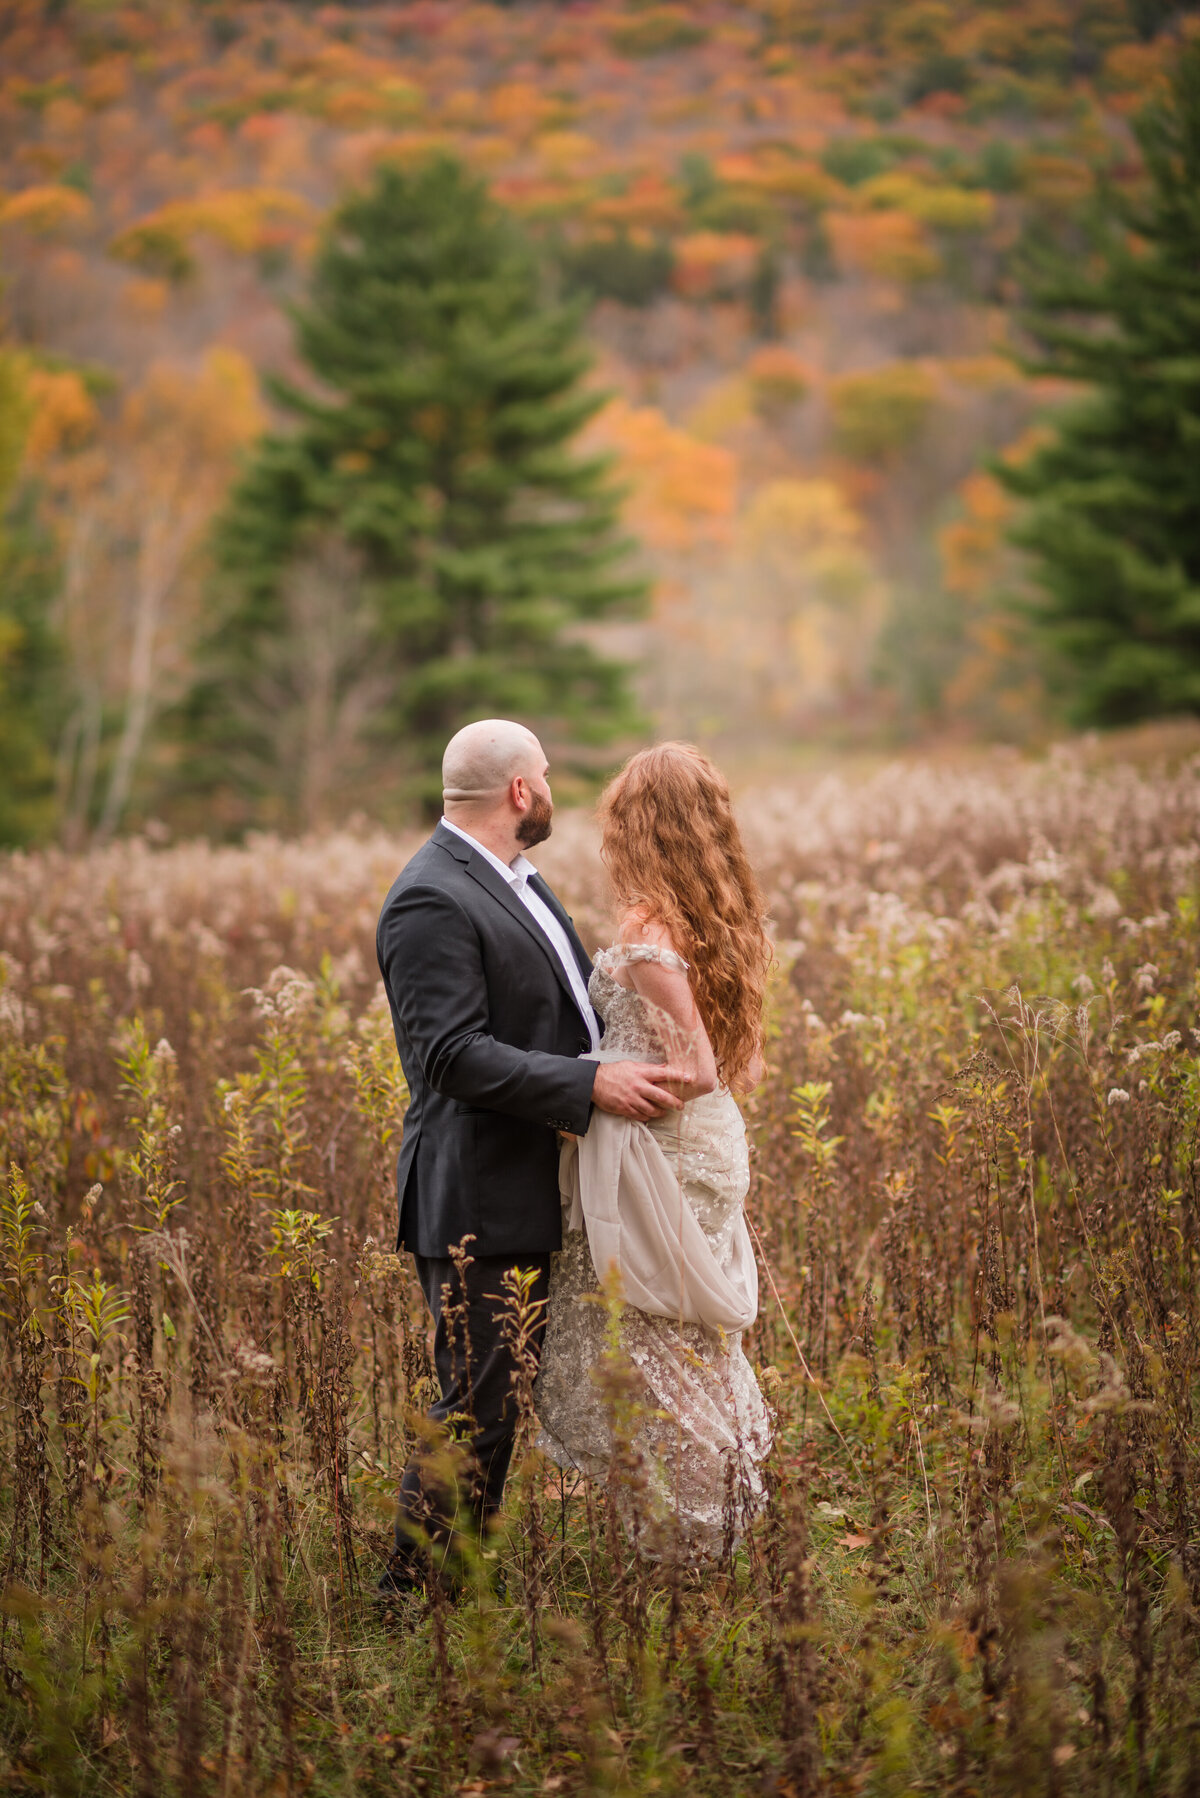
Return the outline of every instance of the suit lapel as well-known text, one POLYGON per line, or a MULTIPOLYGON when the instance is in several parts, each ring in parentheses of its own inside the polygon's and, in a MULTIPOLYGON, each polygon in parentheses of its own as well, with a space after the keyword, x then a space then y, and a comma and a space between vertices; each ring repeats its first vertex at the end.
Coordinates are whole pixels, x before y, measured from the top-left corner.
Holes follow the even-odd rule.
POLYGON ((572 921, 554 892, 539 872, 530 883, 562 925, 569 941, 577 964, 586 984, 592 972, 592 963, 575 929, 572 921))
MULTIPOLYGON (((433 834, 433 840, 446 849, 464 866, 467 873, 520 924, 546 957, 560 985, 572 1006, 578 1012, 578 1006, 565 970, 556 951, 527 908, 487 859, 454 833, 438 825, 433 834)), ((549 889, 540 881, 541 896, 548 901, 549 889)), ((575 935, 567 924, 569 937, 575 935)))

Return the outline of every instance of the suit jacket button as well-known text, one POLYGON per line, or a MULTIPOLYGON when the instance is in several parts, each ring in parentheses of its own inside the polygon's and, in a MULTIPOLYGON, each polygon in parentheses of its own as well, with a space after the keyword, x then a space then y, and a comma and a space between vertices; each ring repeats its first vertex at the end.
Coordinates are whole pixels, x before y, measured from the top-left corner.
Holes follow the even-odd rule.
POLYGON ((582 1037, 579 1041, 579 1054, 585 1054, 591 1047, 590 1039, 582 1037))

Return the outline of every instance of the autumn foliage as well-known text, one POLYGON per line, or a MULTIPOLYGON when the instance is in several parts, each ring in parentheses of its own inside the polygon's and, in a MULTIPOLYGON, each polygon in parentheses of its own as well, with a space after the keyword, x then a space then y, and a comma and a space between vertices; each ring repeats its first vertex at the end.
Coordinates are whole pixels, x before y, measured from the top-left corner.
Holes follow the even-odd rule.
MULTIPOLYGON (((1161 84, 1175 52, 1156 7, 1117 0, 1027 0, 1008 8, 871 0, 850 12, 801 0, 737 4, 453 7, 426 3, 309 9, 272 0, 173 6, 16 2, 0 22, 0 250, 7 350, 16 357, 9 433, 25 445, 6 481, 4 504, 23 516, 22 590, 0 591, 0 610, 14 620, 34 590, 50 595, 58 687, 35 706, 60 827, 77 834, 170 810, 169 760, 158 729, 192 653, 207 514, 233 474, 230 447, 200 434, 190 544, 153 637, 146 718, 115 647, 99 651, 89 610, 127 592, 137 535, 89 522, 159 463, 151 414, 130 399, 171 368, 178 393, 233 356, 270 411, 270 379, 296 376, 285 308, 302 293, 329 208, 387 163, 411 169, 442 153, 457 157, 530 229, 544 259, 546 292, 578 300, 611 402, 604 431, 626 481, 626 522, 639 533, 659 604, 625 648, 645 669, 674 657, 680 677, 650 698, 667 730, 718 716, 729 742, 778 738, 747 688, 712 705, 743 617, 784 603, 752 586, 740 548, 761 494, 778 482, 833 486, 855 525, 877 599, 852 628, 877 634, 875 700, 852 706, 854 732, 964 726, 961 693, 1003 689, 1009 674, 960 611, 959 587, 940 585, 938 548, 988 457, 1007 452, 1061 393, 1034 378, 978 379, 1014 347, 1024 248, 1035 239, 1082 251, 1095 179, 1135 194, 1142 177, 1129 117, 1161 84), (113 778, 130 736, 139 743, 128 777, 113 778)), ((798 684, 783 709, 791 733, 850 724, 844 685, 798 684)), ((803 611, 821 578, 793 581, 792 635, 813 642, 824 627, 803 611)))

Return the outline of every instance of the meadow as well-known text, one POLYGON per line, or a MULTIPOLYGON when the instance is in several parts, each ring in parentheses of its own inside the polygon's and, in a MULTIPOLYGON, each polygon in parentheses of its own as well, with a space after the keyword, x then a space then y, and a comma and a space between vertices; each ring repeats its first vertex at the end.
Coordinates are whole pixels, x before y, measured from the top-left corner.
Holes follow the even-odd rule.
MULTIPOLYGON (((777 947, 766 1081, 746 1103, 763 1302, 749 1347, 778 1419, 766 1509, 706 1572, 639 1561, 620 1522, 640 1493, 637 1457, 620 1457, 606 1485, 571 1487, 527 1444, 516 1457, 502 1529, 466 1567, 460 1596, 434 1585, 386 1623, 367 1600, 390 1539, 392 1489, 431 1386, 420 1293, 394 1242, 393 1164, 406 1102, 372 954, 378 901, 413 842, 362 829, 233 847, 126 840, 82 854, 16 853, 0 864, 0 1161, 5 1168, 0 1439, 0 1783, 6 1791, 65 1794, 606 1793, 1181 1793, 1200 1789, 1200 1482, 1195 1425, 1200 1246, 1197 924, 1200 901, 1200 745, 1186 731, 1120 747, 1076 742, 1037 762, 1007 752, 815 774, 744 793, 740 811, 769 899, 777 947)), ((589 818, 568 812, 539 857, 592 947, 607 941, 606 898, 589 818)), ((604 1371, 615 1413, 624 1401, 617 1361, 604 1371)))

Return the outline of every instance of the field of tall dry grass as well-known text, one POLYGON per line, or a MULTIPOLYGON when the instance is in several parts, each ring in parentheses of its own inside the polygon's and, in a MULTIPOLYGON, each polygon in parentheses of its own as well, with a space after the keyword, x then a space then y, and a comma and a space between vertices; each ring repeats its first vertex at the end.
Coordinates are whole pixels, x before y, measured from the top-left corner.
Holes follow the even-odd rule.
MULTIPOLYGON (((638 1560, 620 1523, 643 1487, 628 1455, 599 1487, 562 1483, 530 1445, 517 1452, 502 1531, 464 1565, 457 1596, 434 1584, 388 1624, 365 1600, 389 1543, 393 1487, 431 1386, 420 1295, 394 1240, 393 1162, 406 1102, 372 954, 377 905, 411 844, 360 833, 232 848, 124 842, 86 856, 17 856, 0 865, 0 1036, 3 1305, 0 1530, 0 1786, 56 1794, 543 1793, 1192 1793, 1200 1789, 1200 1463, 1197 1450, 1200 764, 1193 742, 1131 759, 1076 745, 1035 764, 1009 757, 899 766, 745 794, 741 817, 770 897, 777 947, 767 1080, 747 1104, 763 1306, 749 1347, 778 1418, 766 1510, 706 1573, 638 1560)), ((565 815, 540 860, 593 946, 608 935, 603 884, 588 819, 565 815)), ((616 1364, 605 1375, 615 1415, 624 1401, 616 1364)))

